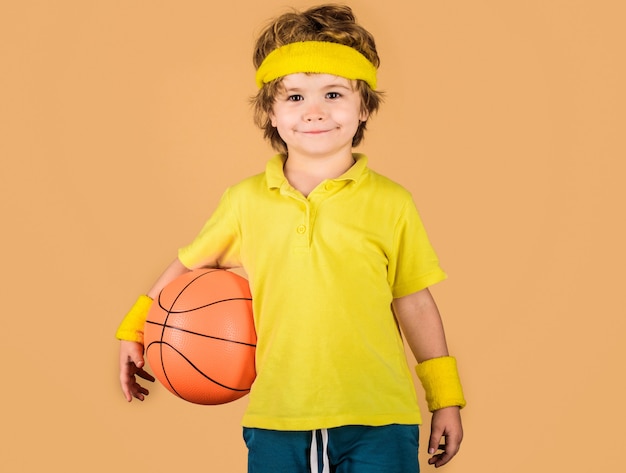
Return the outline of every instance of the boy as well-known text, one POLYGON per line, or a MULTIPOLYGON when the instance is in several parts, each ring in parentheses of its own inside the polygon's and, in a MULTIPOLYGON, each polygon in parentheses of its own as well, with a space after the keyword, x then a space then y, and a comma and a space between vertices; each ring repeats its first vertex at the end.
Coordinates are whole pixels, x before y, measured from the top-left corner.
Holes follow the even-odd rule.
POLYGON ((399 329, 400 326, 418 362, 417 370, 433 415, 429 447, 430 463, 441 467, 457 453, 463 435, 459 411, 465 404, 454 360, 448 353, 441 318, 427 287, 445 278, 408 191, 368 168, 366 156, 351 151, 362 139, 368 117, 379 108, 380 94, 376 92, 376 72, 379 62, 373 37, 356 22, 349 6, 326 5, 280 16, 266 28, 257 41, 254 55, 259 91, 253 101, 256 121, 280 154, 269 161, 264 172, 227 189, 219 205, 196 239, 180 252, 146 296, 141 296, 118 330, 122 387, 128 401, 144 398, 149 392, 136 382, 136 375, 152 382, 153 378, 144 371, 142 327, 152 299, 177 276, 197 267, 244 267, 250 281, 257 335, 256 376, 243 422, 250 473, 303 472, 407 473, 420 471, 417 459, 418 427, 421 419, 399 329))

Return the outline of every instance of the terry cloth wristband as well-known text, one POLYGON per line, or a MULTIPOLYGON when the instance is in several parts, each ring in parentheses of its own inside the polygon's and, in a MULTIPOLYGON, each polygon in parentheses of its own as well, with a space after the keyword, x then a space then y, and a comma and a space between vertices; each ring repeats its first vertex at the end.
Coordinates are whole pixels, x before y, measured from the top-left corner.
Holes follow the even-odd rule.
POLYGON ((319 73, 330 74, 350 79, 360 79, 365 81, 372 89, 376 89, 377 82, 376 73, 376 67, 365 56, 355 49, 339 43, 316 41, 306 41, 287 44, 272 51, 267 55, 257 70, 255 79, 258 87, 262 88, 264 84, 281 77, 296 73, 319 73))
POLYGON ((466 404, 457 368, 456 359, 450 356, 445 356, 427 360, 417 365, 416 372, 420 380, 425 391, 429 411, 433 412, 446 407, 457 406, 463 408, 466 404))
POLYGON ((116 337, 120 340, 133 341, 143 344, 143 332, 148 313, 153 302, 151 298, 146 295, 141 295, 124 318, 121 323, 116 333, 116 337))

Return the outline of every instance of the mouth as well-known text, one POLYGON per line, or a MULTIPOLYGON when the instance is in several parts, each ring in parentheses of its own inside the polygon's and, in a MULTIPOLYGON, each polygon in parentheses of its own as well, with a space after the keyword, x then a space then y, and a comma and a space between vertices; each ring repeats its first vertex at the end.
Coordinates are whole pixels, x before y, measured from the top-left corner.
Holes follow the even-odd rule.
POLYGON ((304 130, 299 133, 301 133, 305 135, 318 135, 330 132, 332 130, 304 130))

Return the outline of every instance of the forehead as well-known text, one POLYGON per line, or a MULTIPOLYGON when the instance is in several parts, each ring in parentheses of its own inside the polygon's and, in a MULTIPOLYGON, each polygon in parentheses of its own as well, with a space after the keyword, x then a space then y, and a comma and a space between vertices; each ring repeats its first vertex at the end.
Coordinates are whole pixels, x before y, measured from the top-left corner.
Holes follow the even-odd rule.
POLYGON ((354 90, 354 81, 346 78, 330 74, 310 73, 295 73, 287 75, 282 78, 282 84, 285 89, 321 88, 340 87, 345 88, 350 90, 354 90))

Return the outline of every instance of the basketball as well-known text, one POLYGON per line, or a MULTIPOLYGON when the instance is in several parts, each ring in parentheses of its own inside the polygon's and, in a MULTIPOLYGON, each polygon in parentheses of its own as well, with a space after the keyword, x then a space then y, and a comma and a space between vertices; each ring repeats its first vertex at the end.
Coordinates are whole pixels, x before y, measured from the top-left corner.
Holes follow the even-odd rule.
POLYGON ((254 362, 256 343, 256 337, 252 312, 252 300, 248 283, 246 279, 230 271, 218 269, 202 269, 188 272, 177 278, 164 288, 150 308, 144 330, 144 341, 147 361, 157 379, 171 392, 182 399, 196 404, 215 405, 230 402, 242 397, 248 393, 256 375, 254 362))

